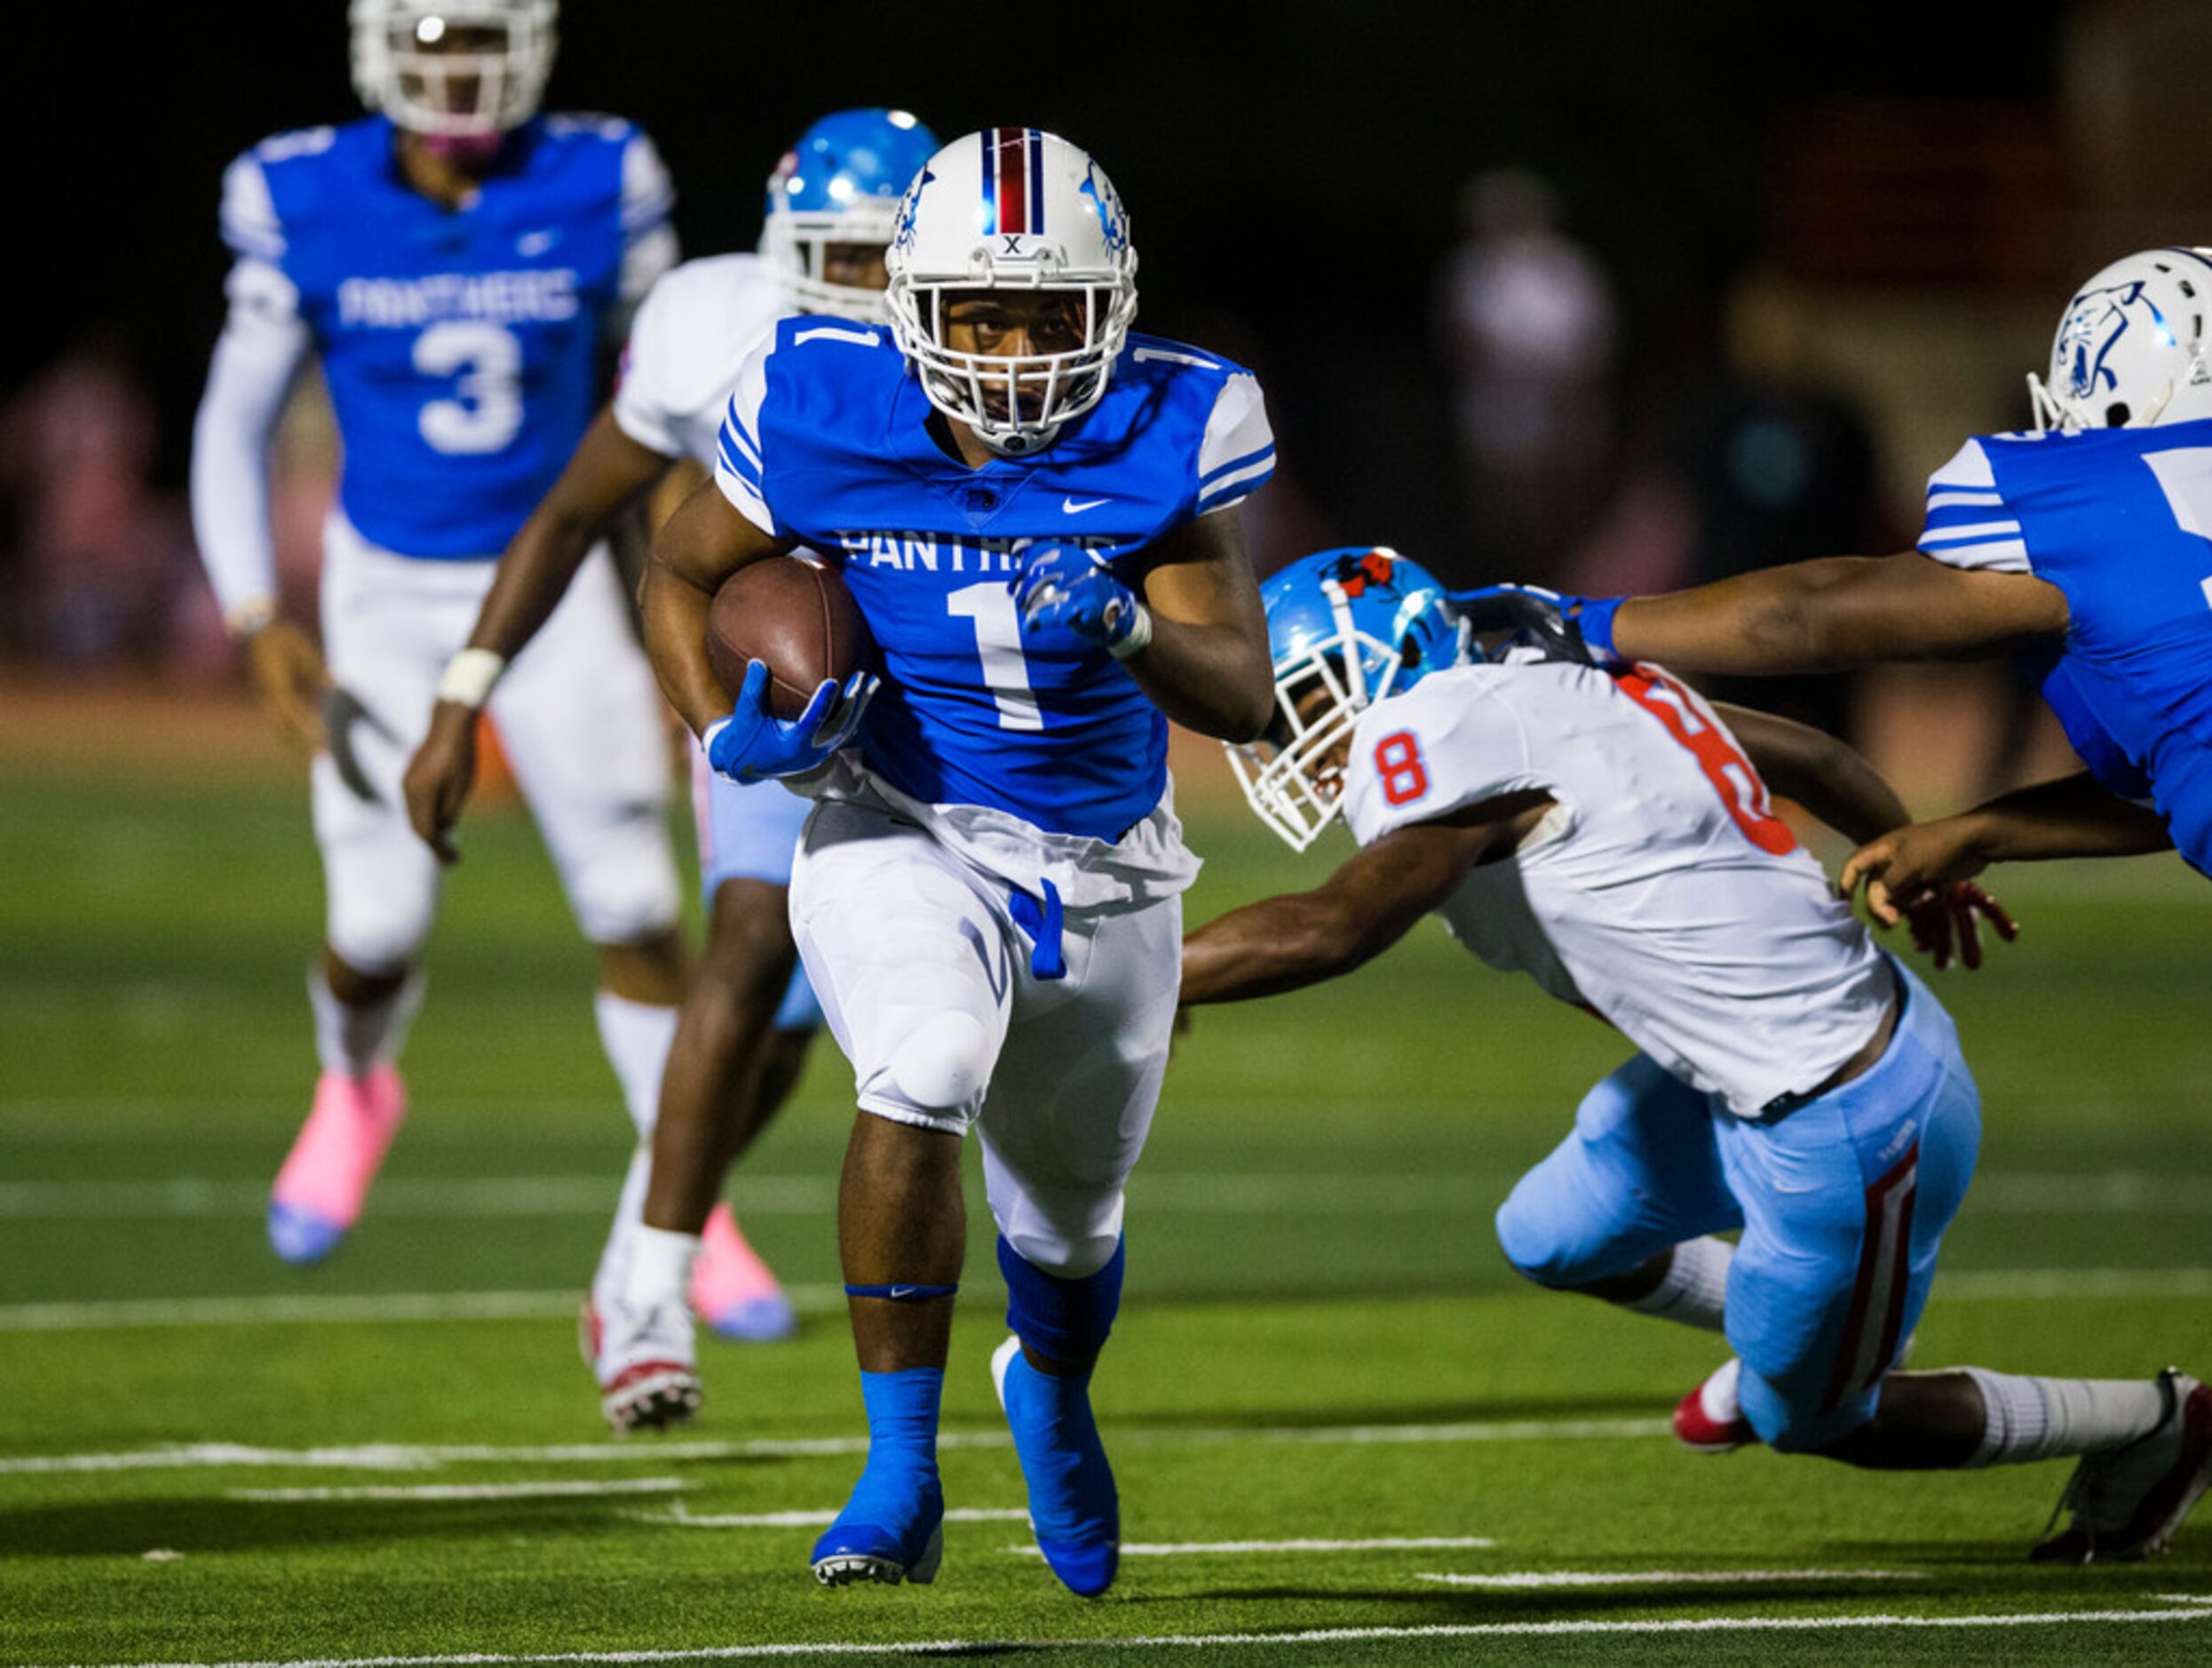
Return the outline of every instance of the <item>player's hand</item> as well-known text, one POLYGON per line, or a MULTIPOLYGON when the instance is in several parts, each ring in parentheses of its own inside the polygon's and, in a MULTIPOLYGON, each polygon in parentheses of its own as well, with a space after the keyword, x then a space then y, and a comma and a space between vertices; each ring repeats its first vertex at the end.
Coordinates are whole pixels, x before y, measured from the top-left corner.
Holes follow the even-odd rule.
POLYGON ((741 783, 804 774, 820 766, 852 736, 880 680, 872 673, 856 671, 842 687, 832 679, 821 681, 797 719, 775 719, 766 704, 769 673, 765 662, 751 660, 731 715, 710 725, 702 738, 710 766, 720 774, 741 783))
POLYGON ((1111 650, 1130 635, 1143 611, 1141 602, 1106 561, 1087 551, 1065 544, 1033 545, 1025 554, 1023 567, 1009 584, 1027 632, 1033 633, 1050 624, 1063 627, 1090 643, 1111 650))
POLYGON ((1970 879, 1987 866, 1988 858, 1969 818, 1951 818, 1900 828, 1860 846, 1847 861, 1837 879, 1838 894, 1850 899, 1864 881, 1867 909, 1884 929, 1906 919, 1915 944, 1939 970, 1948 967, 1954 953, 1969 970, 1978 969, 1982 960, 1980 925, 1984 920, 2007 943, 2018 939, 2019 928, 2007 910, 1970 879))
POLYGON ((473 786, 476 766, 477 711, 455 702, 442 701, 434 704, 428 733, 407 767, 402 784, 408 819, 417 835, 428 844, 441 863, 452 864, 460 855, 450 836, 473 786))
POLYGON ((1624 598, 1593 599, 1561 593, 1534 585, 1502 584, 1447 593, 1447 603, 1479 634, 1509 631, 1520 641, 1541 649, 1548 657, 1616 671, 1629 663, 1613 650, 1612 619, 1624 598))
POLYGON ((286 743, 305 758, 324 750, 328 741, 319 703, 330 681, 321 653, 313 639, 298 626, 282 619, 272 619, 246 639, 247 663, 252 681, 286 743))

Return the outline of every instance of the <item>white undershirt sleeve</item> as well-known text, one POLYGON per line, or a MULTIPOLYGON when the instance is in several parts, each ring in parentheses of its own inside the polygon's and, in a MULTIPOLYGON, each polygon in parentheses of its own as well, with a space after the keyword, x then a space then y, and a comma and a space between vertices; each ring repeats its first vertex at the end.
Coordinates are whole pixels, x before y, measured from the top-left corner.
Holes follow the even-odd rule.
POLYGON ((269 505, 268 442, 289 388, 309 345, 309 330, 297 313, 297 292, 283 274, 268 261, 248 257, 235 264, 226 285, 231 310, 216 348, 194 425, 190 487, 192 516, 196 543, 226 623, 247 618, 276 593, 276 576, 269 505))

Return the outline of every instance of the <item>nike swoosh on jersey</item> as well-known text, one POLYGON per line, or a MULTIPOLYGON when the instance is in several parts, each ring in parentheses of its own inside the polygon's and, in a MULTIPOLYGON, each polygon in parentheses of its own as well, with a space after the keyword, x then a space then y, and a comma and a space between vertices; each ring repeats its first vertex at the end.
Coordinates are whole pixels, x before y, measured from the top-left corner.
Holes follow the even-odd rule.
POLYGON ((1100 506, 1112 501, 1109 496, 1081 501, 1075 500, 1071 495, 1064 497, 1062 506, 1063 512, 1071 515, 1080 513, 1100 506))
POLYGON ((545 253, 559 241, 559 233, 555 230, 549 229, 523 234, 517 241, 518 253, 527 258, 545 253))

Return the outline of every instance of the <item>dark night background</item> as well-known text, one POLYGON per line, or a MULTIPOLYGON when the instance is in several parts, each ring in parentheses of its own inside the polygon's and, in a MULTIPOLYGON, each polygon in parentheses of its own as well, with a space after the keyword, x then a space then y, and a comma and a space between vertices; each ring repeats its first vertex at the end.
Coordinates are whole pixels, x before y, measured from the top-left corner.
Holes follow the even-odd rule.
MULTIPOLYGON (((1210 342, 1259 361, 1288 463, 1329 520, 1398 539, 1449 536, 1441 392, 1426 322, 1437 260, 1455 236, 1459 185, 1475 169, 1511 163, 1542 171, 1561 187, 1567 227, 1609 268, 1621 296, 1626 374, 1655 377, 1699 335, 1726 279, 1760 255, 1788 200, 1777 161, 1808 122, 1884 123, 1883 111, 1933 98, 2041 119, 2052 104, 2065 8, 2057 4, 1788 7, 1766 3, 1446 4, 1434 0, 1288 0, 1263 8, 1144 3, 1096 8, 765 5, 712 0, 567 0, 550 105, 624 113, 654 132, 676 178, 687 254, 752 245, 763 179, 787 142, 823 110, 877 101, 912 107, 944 135, 1012 121, 1058 130, 1099 155, 1129 203, 1142 261, 1140 329, 1210 342)), ((222 310, 218 179, 226 159, 269 131, 353 116, 341 0, 160 6, 93 0, 44 12, 42 45, 10 54, 5 139, 15 166, 12 328, 0 346, 0 394, 94 331, 115 335, 153 391, 161 419, 157 478, 181 481, 190 413, 222 310)))

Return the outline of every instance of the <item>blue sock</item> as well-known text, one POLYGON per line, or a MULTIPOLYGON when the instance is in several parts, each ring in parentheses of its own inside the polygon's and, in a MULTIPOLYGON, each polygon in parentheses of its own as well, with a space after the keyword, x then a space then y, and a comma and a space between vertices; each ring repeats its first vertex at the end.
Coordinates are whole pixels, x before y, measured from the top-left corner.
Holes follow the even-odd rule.
POLYGON ((1118 1559, 1118 1495, 1087 1395, 1091 1375, 1058 1376, 1039 1372, 1016 1350, 1006 1366, 1002 1386, 1003 1403, 1025 1478, 1035 1538, 1050 1566, 1067 1587, 1082 1596, 1096 1596, 1113 1582, 1118 1559))
POLYGON ((926 1367, 884 1373, 861 1372, 862 1392, 869 1425, 869 1451, 864 1470, 837 1526, 873 1525, 903 1544, 934 1525, 943 1507, 935 1450, 944 1370, 926 1367))
POLYGON ((997 1258, 1009 1291, 1008 1327, 1042 1357, 1057 1362, 1086 1360, 1095 1355, 1107 1339, 1118 1311, 1125 1266, 1124 1243, 1119 1242, 1108 1261, 1092 1275, 1075 1278, 1058 1276, 1035 1267, 1002 1235, 997 1239, 997 1258))

